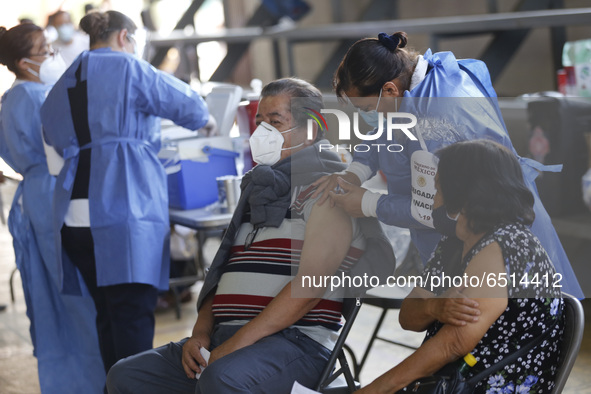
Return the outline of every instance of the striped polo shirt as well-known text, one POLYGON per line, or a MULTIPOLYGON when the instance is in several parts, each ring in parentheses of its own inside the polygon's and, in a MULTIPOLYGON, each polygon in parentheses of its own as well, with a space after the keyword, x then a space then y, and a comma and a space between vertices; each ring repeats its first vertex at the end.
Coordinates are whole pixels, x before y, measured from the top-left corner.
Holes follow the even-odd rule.
MULTIPOLYGON (((278 228, 264 227, 259 229, 253 239, 253 227, 248 220, 243 222, 238 232, 227 263, 218 285, 212 307, 216 323, 221 324, 244 324, 258 315, 293 278, 297 271, 304 238, 306 223, 316 199, 311 198, 314 189, 308 186, 295 188, 290 207, 283 222, 278 228)), ((293 325, 327 348, 331 348, 334 341, 335 333, 341 326, 342 295, 338 289, 331 293, 329 288, 319 303, 298 321, 293 325)), ((365 240, 361 234, 355 219, 351 219, 353 227, 353 241, 345 258, 334 275, 340 276, 342 272, 350 269, 362 255, 365 244, 365 240)))

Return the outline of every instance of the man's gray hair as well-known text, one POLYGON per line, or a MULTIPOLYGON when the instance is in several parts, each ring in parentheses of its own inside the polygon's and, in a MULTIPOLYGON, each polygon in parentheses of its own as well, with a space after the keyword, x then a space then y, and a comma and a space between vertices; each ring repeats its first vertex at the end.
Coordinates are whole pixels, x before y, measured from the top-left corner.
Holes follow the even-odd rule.
MULTIPOLYGON (((264 86, 261 92, 261 99, 270 96, 287 95, 294 99, 291 103, 291 110, 296 126, 305 126, 307 121, 311 117, 307 114, 310 108, 317 112, 324 108, 322 93, 314 86, 308 82, 301 79, 291 77, 289 78, 284 78, 273 81, 264 86)), ((316 141, 323 139, 325 130, 320 128, 318 130, 316 141)))

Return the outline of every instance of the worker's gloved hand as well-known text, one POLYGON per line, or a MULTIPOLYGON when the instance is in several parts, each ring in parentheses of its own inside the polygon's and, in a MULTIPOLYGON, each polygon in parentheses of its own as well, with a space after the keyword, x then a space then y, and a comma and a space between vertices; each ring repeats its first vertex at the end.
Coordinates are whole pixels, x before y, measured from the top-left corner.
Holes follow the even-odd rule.
POLYGON ((219 131, 217 123, 214 117, 210 115, 208 121, 205 126, 202 127, 199 131, 209 137, 218 134, 219 131))
POLYGON ((328 192, 330 199, 337 207, 341 208, 353 217, 365 217, 362 207, 362 202, 363 196, 367 189, 346 181, 346 180, 338 176, 337 181, 338 187, 336 191, 330 191, 328 192))
POLYGON ((317 204, 321 205, 330 197, 329 192, 336 190, 339 186, 338 179, 341 178, 347 182, 356 186, 360 186, 362 184, 356 174, 346 171, 340 173, 336 173, 322 177, 313 183, 312 186, 316 188, 311 198, 315 198, 320 195, 317 204))

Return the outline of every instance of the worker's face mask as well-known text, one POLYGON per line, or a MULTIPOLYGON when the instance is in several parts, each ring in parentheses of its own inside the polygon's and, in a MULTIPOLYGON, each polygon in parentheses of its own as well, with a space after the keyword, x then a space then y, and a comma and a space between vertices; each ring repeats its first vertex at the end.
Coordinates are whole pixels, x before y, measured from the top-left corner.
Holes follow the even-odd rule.
POLYGON ((135 35, 128 32, 127 34, 127 38, 130 43, 131 43, 133 47, 133 51, 134 52, 130 53, 139 58, 141 58, 141 54, 140 54, 135 35))
POLYGON ((69 23, 67 23, 60 25, 57 29, 57 31, 59 40, 65 43, 69 43, 72 39, 74 35, 75 29, 73 24, 69 23))
POLYGON ((378 111, 379 105, 381 98, 382 93, 382 89, 380 89, 380 91, 376 107, 374 110, 368 111, 359 110, 359 112, 362 117, 367 124, 376 129, 379 125, 379 115, 378 111))
POLYGON ((432 216, 433 218, 433 225, 436 231, 444 235, 452 237, 456 237, 456 231, 457 221, 459 217, 460 213, 459 213, 453 218, 449 217, 449 216, 444 205, 443 205, 433 210, 432 216))
POLYGON ((283 148, 284 138, 282 134, 286 133, 295 129, 296 127, 281 132, 271 125, 265 122, 261 122, 249 139, 250 146, 253 159, 256 163, 264 165, 272 165, 278 162, 281 157, 281 151, 292 149, 302 146, 304 143, 299 144, 293 147, 283 148))
POLYGON ((39 78, 42 83, 49 85, 53 85, 59 79, 66 69, 67 67, 62 57, 58 54, 53 54, 40 63, 24 57, 24 61, 39 66, 39 72, 34 71, 30 68, 27 69, 31 74, 39 78))

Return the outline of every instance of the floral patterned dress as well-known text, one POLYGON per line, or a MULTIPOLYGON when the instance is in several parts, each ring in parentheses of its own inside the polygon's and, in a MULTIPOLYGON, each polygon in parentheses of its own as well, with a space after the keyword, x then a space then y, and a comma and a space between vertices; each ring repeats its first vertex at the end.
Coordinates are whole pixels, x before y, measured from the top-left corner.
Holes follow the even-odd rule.
MULTIPOLYGON (((472 376, 489 367, 528 343, 534 338, 551 331, 550 336, 531 350, 525 357, 520 357, 516 362, 493 374, 476 385, 474 393, 548 393, 552 390, 557 367, 557 360, 560 356, 559 346, 563 332, 563 303, 560 290, 560 274, 557 274, 545 251, 537 239, 526 226, 520 223, 504 224, 485 236, 461 259, 461 241, 443 237, 423 273, 423 277, 462 275, 472 258, 487 245, 497 242, 502 251, 507 275, 504 279, 496 275, 483 277, 486 279, 502 281, 501 285, 506 284, 508 292, 508 305, 506 309, 489 329, 472 352, 478 361, 467 377, 472 376)), ((427 331, 426 340, 434 336, 444 324, 436 321, 427 331)), ((429 290, 438 295, 446 291, 449 287, 437 287, 429 290)))

